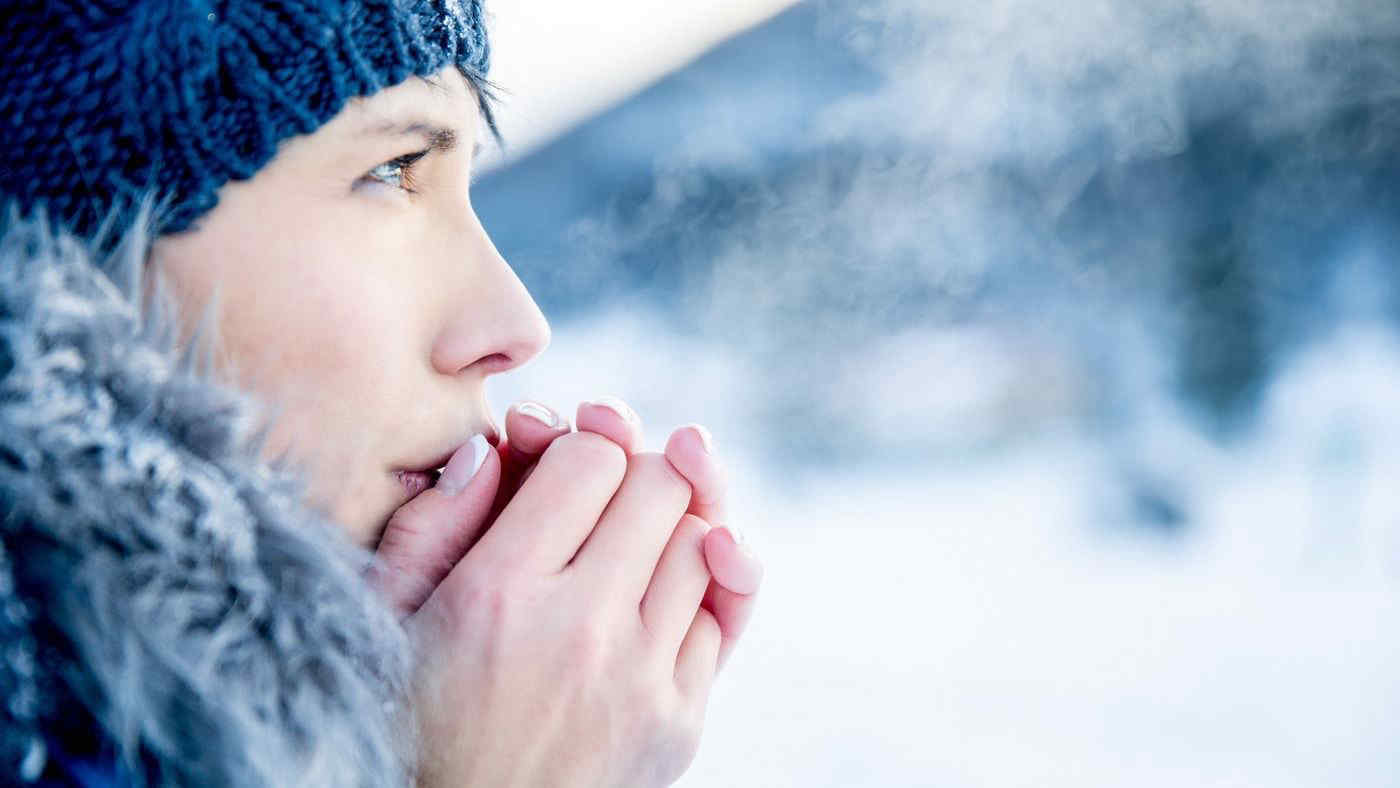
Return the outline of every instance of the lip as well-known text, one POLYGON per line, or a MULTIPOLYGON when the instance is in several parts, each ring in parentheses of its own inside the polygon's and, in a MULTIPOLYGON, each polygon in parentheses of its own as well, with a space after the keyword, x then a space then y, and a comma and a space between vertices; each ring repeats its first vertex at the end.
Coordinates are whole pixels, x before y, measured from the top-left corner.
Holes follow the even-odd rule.
MULTIPOLYGON (((395 472, 404 476, 430 476, 437 481, 437 474, 459 448, 466 444, 466 438, 461 441, 457 441, 432 459, 414 466, 404 467, 396 467, 395 472)), ((494 424, 487 423, 482 431, 482 435, 491 446, 501 446, 501 435, 494 424)))
POLYGON ((407 492, 410 498, 414 497, 435 485, 437 479, 440 474, 436 472, 426 472, 404 471, 396 471, 395 476, 407 492))

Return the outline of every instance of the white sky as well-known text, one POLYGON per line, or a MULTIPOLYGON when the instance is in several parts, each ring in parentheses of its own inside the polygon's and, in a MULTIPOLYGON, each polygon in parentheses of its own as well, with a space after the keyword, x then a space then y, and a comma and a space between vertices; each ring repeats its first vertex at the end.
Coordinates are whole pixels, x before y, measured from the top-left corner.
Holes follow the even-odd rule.
MULTIPOLYGON (((503 0, 488 5, 493 50, 492 79, 503 88, 499 120, 514 159, 559 135, 576 123, 628 97, 728 37, 762 21, 793 4, 795 0, 602 0, 587 3, 574 0, 503 0)), ((482 163, 486 169, 500 163, 493 152, 482 163)))

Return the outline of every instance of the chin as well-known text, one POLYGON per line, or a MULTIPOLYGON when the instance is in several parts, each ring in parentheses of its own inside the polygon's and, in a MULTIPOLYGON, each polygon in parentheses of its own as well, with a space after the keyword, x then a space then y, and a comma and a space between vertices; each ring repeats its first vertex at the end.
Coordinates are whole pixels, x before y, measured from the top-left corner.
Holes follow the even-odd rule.
POLYGON ((394 513, 419 493, 423 485, 421 481, 405 483, 397 474, 392 472, 381 475, 382 483, 376 485, 359 484, 361 494, 352 499, 342 500, 336 507, 326 509, 334 512, 333 519, 351 541, 367 549, 374 550, 394 513))
POLYGON ((388 481, 372 500, 362 497, 354 503, 353 508, 347 507, 335 518, 336 522, 350 540, 356 544, 369 550, 375 549, 392 515, 402 504, 400 492, 403 488, 390 477, 388 481))

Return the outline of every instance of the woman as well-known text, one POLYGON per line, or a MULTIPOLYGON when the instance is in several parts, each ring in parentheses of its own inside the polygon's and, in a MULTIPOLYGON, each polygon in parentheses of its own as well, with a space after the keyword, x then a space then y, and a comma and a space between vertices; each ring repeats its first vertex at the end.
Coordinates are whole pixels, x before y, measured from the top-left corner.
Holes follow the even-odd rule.
POLYGON ((477 0, 111 0, 102 3, 20 1, 1 12, 0 115, 7 122, 0 160, 0 197, 8 204, 0 249, 0 689, 5 694, 0 752, 14 781, 54 785, 665 785, 693 759, 711 682, 749 617, 762 568, 723 526, 723 476, 702 427, 677 429, 662 454, 641 452, 640 422, 625 404, 606 398, 578 406, 575 432, 565 418, 534 402, 511 407, 500 437, 482 399, 485 378, 527 362, 549 342, 545 320, 486 235, 469 204, 471 159, 490 123, 485 29, 477 0))

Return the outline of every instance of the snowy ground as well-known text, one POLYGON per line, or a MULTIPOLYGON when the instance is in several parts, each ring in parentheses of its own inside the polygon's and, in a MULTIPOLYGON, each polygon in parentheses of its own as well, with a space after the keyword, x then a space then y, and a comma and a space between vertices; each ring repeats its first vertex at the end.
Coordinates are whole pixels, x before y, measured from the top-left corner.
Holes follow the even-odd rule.
POLYGON ((855 473, 822 479, 766 502, 759 541, 768 569, 762 609, 713 696, 706 741, 685 786, 1137 786, 1228 785, 1271 786, 1394 785, 1398 771, 1393 739, 1400 730, 1400 639, 1391 625, 1400 611, 1393 585, 1374 575, 1310 570, 1267 549, 1252 562, 1251 541, 1268 542, 1270 527, 1296 528, 1300 513, 1257 478, 1223 492, 1213 543, 1149 553, 1137 545, 1097 543, 1084 531, 1083 469, 1070 450, 1047 447, 966 470, 889 480, 855 473))
MULTIPOLYGON (((824 470, 795 473, 748 459, 744 440, 733 440, 737 511, 768 568, 760 606, 750 631, 714 690, 702 750, 680 786, 1389 786, 1400 782, 1400 637, 1395 626, 1400 604, 1400 438, 1400 348, 1387 332, 1362 326, 1327 339, 1292 365, 1266 399, 1259 436, 1227 450, 1180 439, 1164 447, 1181 473, 1192 524, 1176 538, 1115 526, 1111 478, 1104 452, 1068 430, 967 461, 892 469, 828 462, 824 470)), ((718 436, 745 434, 741 417, 723 414, 691 379, 698 367, 717 390, 734 383, 722 362, 619 317, 560 332, 545 359, 493 392, 501 405, 518 395, 557 391, 556 405, 608 390, 636 401, 658 443, 672 424, 699 417, 720 425, 718 436)))

